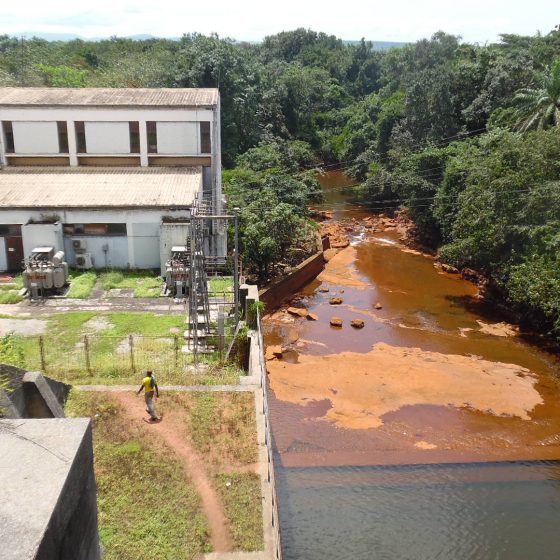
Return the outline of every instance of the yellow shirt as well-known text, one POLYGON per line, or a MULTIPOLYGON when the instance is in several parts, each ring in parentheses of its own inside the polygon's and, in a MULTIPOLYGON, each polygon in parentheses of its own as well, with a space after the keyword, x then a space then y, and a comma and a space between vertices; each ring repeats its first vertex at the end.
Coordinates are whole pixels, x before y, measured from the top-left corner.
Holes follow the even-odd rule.
POLYGON ((146 394, 147 393, 154 392, 155 382, 155 378, 154 380, 151 376, 147 376, 143 378, 142 383, 146 394))

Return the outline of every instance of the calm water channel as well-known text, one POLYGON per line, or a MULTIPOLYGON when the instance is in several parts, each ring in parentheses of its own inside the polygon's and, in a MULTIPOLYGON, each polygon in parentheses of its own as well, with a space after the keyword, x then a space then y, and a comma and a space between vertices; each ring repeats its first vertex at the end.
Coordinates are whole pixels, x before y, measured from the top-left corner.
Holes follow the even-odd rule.
MULTIPOLYGON (((316 322, 278 312, 265 321, 265 338, 268 346, 284 345, 283 359, 268 361, 271 419, 275 449, 283 547, 285 560, 370 559, 453 559, 554 559, 560 557, 560 447, 560 412, 559 363, 556 354, 546 351, 501 324, 502 318, 476 299, 476 287, 458 277, 437 271, 431 258, 403 250, 393 230, 369 232, 357 226, 350 232, 352 243, 328 263, 326 272, 302 291, 299 303, 320 317, 316 322), (329 320, 334 314, 344 321, 343 329, 331 328, 329 320), (348 323, 356 317, 365 321, 363 330, 352 329, 348 323), (342 297, 343 305, 329 305, 332 296, 342 297)), ((345 186, 351 182, 340 173, 329 173, 322 181, 326 195, 324 206, 352 229, 352 219, 363 220, 368 212, 351 204, 345 186)))

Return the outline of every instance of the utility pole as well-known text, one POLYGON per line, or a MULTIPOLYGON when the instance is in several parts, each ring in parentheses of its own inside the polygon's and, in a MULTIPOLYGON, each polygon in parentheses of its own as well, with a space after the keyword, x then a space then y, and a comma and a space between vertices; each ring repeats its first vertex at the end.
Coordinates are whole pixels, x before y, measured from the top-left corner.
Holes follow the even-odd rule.
POLYGON ((239 248, 239 214, 240 208, 236 207, 232 210, 234 210, 234 296, 235 318, 235 322, 237 326, 239 318, 239 248))

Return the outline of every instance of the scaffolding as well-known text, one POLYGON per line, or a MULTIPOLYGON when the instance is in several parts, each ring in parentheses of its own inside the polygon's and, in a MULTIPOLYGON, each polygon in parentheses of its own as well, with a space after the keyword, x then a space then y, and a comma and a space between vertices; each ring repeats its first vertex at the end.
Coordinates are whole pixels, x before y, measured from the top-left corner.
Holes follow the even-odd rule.
POLYGON ((237 215, 213 215, 211 201, 197 196, 192 207, 188 237, 185 242, 187 263, 189 272, 188 277, 187 331, 185 333, 188 351, 193 353, 196 362, 199 354, 217 352, 223 352, 228 331, 234 333, 239 317, 239 279, 241 272, 241 265, 238 255, 238 244, 237 240, 238 220, 237 215), (229 256, 212 255, 212 245, 209 239, 218 232, 224 235, 231 220, 233 220, 235 229, 235 244, 233 255, 229 256), (233 281, 233 293, 224 291, 221 296, 214 293, 211 298, 209 291, 209 281, 216 278, 232 277, 233 281))

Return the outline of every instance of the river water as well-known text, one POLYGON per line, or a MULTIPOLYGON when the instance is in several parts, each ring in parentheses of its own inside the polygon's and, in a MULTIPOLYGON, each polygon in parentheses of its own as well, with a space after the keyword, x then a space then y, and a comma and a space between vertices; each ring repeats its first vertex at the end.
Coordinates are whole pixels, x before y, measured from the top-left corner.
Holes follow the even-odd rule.
POLYGON ((328 262, 324 273, 304 289, 292 305, 305 307, 319 317, 315 322, 280 311, 265 319, 265 340, 269 348, 283 346, 282 358, 268 361, 270 413, 275 450, 283 548, 285 560, 368 559, 544 559, 560 557, 560 429, 559 363, 556 355, 504 323, 500 315, 477 299, 477 287, 459 277, 439 271, 430 257, 403 248, 393 228, 373 232, 362 227, 369 212, 349 202, 349 179, 336 171, 321 178, 326 197, 323 206, 347 224, 352 243, 328 262), (328 320, 335 315, 343 321, 342 328, 331 327, 328 320), (362 330, 350 327, 353 318, 365 321, 362 330), (343 300, 341 305, 330 305, 329 300, 335 296, 343 300))

